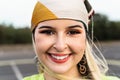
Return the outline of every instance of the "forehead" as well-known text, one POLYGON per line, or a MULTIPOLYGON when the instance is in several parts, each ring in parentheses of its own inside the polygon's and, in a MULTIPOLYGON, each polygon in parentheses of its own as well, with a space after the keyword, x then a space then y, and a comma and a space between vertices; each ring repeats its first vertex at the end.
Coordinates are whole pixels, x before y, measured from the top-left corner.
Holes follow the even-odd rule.
POLYGON ((62 19, 59 19, 55 20, 50 20, 42 22, 39 23, 37 27, 39 28, 40 27, 45 26, 58 27, 63 27, 61 28, 66 27, 77 25, 81 26, 81 28, 84 28, 84 26, 83 22, 79 21, 71 20, 62 19))

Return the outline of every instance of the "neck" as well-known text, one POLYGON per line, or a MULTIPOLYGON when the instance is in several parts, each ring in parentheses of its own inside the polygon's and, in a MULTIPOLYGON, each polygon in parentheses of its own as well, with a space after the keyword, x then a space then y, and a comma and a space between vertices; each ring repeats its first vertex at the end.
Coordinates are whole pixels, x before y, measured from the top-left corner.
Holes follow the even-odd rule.
MULTIPOLYGON (((65 80, 70 80, 70 79, 73 80, 74 77, 76 79, 74 80, 81 79, 81 77, 79 73, 77 68, 73 68, 73 70, 68 71, 64 73, 58 75, 62 75, 68 78, 70 78, 65 80)), ((55 77, 48 73, 44 72, 44 76, 45 80, 60 80, 56 78, 55 77)), ((54 75, 54 74, 53 73, 53 75, 54 75)))
POLYGON ((57 79, 56 78, 52 76, 47 73, 44 73, 44 77, 45 79, 43 80, 59 80, 57 79))

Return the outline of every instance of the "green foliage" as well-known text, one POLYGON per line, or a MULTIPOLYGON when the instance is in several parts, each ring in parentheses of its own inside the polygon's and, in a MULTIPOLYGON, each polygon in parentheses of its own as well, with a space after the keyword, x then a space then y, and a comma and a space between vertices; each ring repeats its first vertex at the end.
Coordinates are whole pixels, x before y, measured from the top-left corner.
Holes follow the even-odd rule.
POLYGON ((22 29, 17 29, 16 32, 16 36, 15 34, 14 38, 15 41, 13 42, 18 43, 30 43, 32 39, 31 38, 31 34, 29 29, 28 28, 24 28, 22 29))
MULTIPOLYGON (((120 31, 120 22, 110 21, 107 16, 99 14, 95 14, 94 19, 94 37, 96 37, 98 41, 99 40, 120 40, 120 35, 119 37, 120 31)), ((92 29, 91 23, 90 26, 88 27, 90 27, 89 31, 91 31, 91 27, 92 29)))
POLYGON ((3 24, 1 25, 0 26, 0 44, 20 44, 31 43, 32 42, 30 29, 28 28, 20 28, 16 29, 11 25, 7 26, 3 24))

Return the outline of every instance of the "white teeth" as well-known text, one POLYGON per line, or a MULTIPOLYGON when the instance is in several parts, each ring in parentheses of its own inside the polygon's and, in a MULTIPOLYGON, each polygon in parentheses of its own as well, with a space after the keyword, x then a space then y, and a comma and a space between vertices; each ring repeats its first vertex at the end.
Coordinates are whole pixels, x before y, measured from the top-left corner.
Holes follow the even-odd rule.
POLYGON ((60 60, 64 59, 68 57, 68 56, 69 55, 61 56, 50 55, 54 58, 60 60))

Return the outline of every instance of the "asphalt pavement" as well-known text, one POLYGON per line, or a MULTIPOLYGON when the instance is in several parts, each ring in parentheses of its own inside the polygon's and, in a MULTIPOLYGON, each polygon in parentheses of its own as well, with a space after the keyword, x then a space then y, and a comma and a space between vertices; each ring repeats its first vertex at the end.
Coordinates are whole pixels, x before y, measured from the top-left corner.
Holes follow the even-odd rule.
MULTIPOLYGON (((15 45, 17 46, 11 45, 13 46, 0 46, 0 80, 22 80, 23 77, 28 76, 35 74, 39 73, 37 71, 36 65, 34 61, 34 58, 35 54, 32 46, 30 45, 15 45)), ((107 61, 109 65, 110 70, 109 71, 110 75, 114 75, 120 77, 120 42, 106 42, 108 43, 103 43, 98 46, 101 46, 100 49, 107 60, 107 61)))

